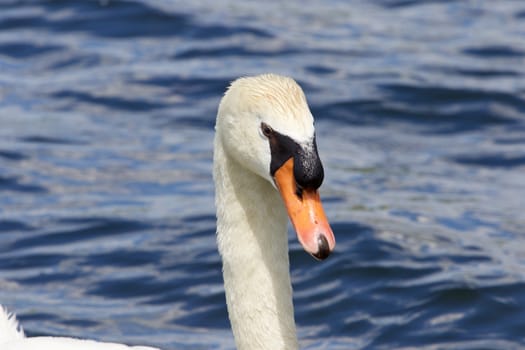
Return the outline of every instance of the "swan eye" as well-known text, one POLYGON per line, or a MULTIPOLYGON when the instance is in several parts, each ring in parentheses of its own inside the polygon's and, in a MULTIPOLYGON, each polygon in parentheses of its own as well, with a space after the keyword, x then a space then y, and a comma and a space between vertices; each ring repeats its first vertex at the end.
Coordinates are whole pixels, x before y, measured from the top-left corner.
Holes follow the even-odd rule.
POLYGON ((272 128, 265 123, 261 123, 261 128, 262 132, 266 137, 270 137, 273 133, 274 132, 272 128))

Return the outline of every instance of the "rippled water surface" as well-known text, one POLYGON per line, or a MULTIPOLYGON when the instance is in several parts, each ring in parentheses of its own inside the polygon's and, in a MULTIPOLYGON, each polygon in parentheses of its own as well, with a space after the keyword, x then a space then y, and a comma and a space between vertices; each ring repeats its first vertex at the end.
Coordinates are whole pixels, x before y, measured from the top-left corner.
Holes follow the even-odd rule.
POLYGON ((218 101, 229 82, 238 76, 271 71, 295 77, 304 88, 317 121, 318 143, 326 174, 321 193, 338 241, 336 254, 321 264, 308 257, 290 231, 291 264, 298 329, 303 349, 523 349, 525 344, 525 5, 520 1, 406 1, 402 0, 281 2, 275 1, 1 1, 0 6, 0 303, 17 312, 28 335, 61 335, 157 346, 167 349, 233 349, 224 298, 220 262, 215 245, 215 222, 211 171, 213 127, 218 101))

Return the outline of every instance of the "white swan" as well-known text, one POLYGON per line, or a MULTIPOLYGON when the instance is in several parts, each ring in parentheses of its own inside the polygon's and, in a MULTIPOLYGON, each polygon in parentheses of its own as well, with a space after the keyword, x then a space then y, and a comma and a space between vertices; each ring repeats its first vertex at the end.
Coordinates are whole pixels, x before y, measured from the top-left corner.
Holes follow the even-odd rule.
MULTIPOLYGON (((318 156, 314 132, 313 118, 302 90, 293 79, 272 74, 243 78, 233 82, 220 103, 216 125, 214 161, 214 177, 216 189, 217 224, 217 242, 223 262, 223 273, 228 311, 237 348, 241 350, 289 350, 298 348, 293 312, 292 293, 289 270, 287 232, 287 213, 305 250, 318 259, 325 259, 335 246, 335 240, 322 208, 317 190, 323 179, 323 169, 318 156)), ((128 347, 124 345, 66 338, 44 337, 25 338, 14 317, 0 306, 0 350, 155 350, 148 347, 128 347)))
POLYGON ((323 179, 323 169, 318 156, 314 132, 313 118, 302 90, 296 82, 290 78, 269 74, 239 79, 232 84, 220 103, 216 124, 214 163, 214 174, 216 193, 218 247, 223 261, 223 275, 229 316, 238 350, 289 350, 298 348, 293 312, 292 293, 289 270, 286 211, 290 218, 300 241, 306 251, 319 259, 325 259, 335 246, 335 240, 322 208, 317 190, 323 179))

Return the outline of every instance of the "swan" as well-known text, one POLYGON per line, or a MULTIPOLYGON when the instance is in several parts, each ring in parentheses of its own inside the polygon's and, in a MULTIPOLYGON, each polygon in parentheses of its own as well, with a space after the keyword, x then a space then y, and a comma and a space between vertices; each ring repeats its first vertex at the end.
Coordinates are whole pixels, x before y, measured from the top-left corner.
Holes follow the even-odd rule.
MULTIPOLYGON (((294 316, 288 254, 287 221, 288 216, 304 249, 316 259, 325 259, 335 247, 335 239, 321 204, 318 190, 325 174, 317 150, 313 118, 301 87, 291 78, 273 74, 265 74, 256 76, 239 78, 229 86, 219 105, 215 129, 213 174, 215 185, 215 202, 217 213, 217 243, 223 266, 223 276, 228 313, 237 349, 242 350, 298 350, 298 344, 294 316)), ((25 337, 14 316, 0 306, 0 350, 159 350, 151 347, 130 347, 120 344, 56 337, 25 337)))
POLYGON ((298 348, 292 300, 292 291, 289 268, 287 229, 287 214, 304 249, 317 259, 325 259, 335 247, 335 239, 321 204, 318 189, 323 181, 324 173, 317 149, 313 118, 302 90, 292 78, 271 74, 265 74, 257 76, 240 78, 232 83, 219 104, 214 145, 214 177, 216 194, 217 224, 217 242, 223 265, 223 276, 228 313, 237 349, 242 350, 292 350, 298 348))

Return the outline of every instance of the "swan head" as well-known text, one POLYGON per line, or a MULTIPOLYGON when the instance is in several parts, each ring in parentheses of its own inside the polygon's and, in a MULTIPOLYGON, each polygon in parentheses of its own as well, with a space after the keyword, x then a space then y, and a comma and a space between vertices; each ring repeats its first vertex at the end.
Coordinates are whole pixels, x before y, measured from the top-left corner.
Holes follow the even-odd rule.
POLYGON ((232 83, 220 103, 217 119, 216 130, 218 137, 228 155, 255 174, 267 180, 280 193, 299 240, 305 250, 317 259, 325 259, 335 247, 335 238, 323 210, 318 191, 324 176, 324 171, 318 154, 315 136, 314 120, 301 87, 291 78, 273 74, 265 74, 257 76, 240 78, 232 83))

